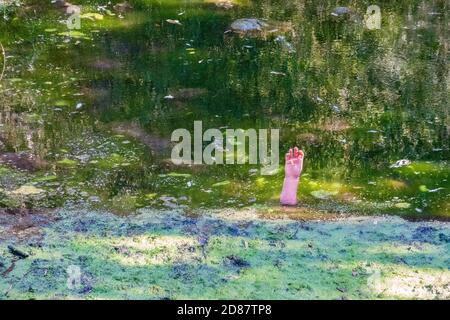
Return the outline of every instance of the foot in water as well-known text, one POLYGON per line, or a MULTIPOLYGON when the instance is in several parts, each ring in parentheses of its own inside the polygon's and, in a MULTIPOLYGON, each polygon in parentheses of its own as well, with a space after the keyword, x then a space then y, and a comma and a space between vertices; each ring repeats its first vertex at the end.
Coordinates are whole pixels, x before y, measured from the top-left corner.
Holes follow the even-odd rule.
POLYGON ((304 152, 296 147, 294 149, 290 149, 285 158, 285 177, 281 194, 280 199, 280 204, 285 205, 293 206, 297 204, 297 189, 300 175, 302 171, 303 165, 304 152))

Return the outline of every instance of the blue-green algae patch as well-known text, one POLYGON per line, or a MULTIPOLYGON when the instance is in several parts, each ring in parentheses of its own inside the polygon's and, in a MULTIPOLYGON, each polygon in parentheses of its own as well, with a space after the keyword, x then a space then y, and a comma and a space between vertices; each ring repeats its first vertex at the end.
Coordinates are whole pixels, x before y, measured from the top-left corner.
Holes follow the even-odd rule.
POLYGON ((260 218, 256 210, 226 210, 197 212, 196 218, 176 210, 143 209, 133 216, 121 217, 105 212, 95 212, 83 210, 59 210, 51 215, 57 220, 46 225, 35 234, 23 239, 20 232, 3 223, 0 227, 10 234, 9 239, 0 243, 1 299, 386 299, 390 298, 409 299, 450 299, 449 282, 450 225, 444 222, 409 222, 397 217, 384 216, 341 218, 330 221, 269 220, 260 218), (30 256, 20 260, 8 250, 8 244, 30 256))

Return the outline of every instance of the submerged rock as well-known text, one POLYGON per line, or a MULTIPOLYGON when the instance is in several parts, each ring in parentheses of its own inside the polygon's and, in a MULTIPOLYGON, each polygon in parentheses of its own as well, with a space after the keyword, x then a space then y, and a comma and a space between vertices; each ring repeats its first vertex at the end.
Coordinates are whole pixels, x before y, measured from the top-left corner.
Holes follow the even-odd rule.
POLYGON ((113 6, 114 11, 115 11, 120 14, 126 13, 132 9, 132 6, 126 1, 122 3, 119 3, 113 6))
POLYGON ((215 0, 214 2, 216 6, 216 7, 224 9, 228 9, 226 10, 233 8, 235 5, 234 1, 230 0, 215 0))
POLYGON ((331 13, 330 15, 333 20, 338 21, 347 21, 357 23, 357 24, 362 23, 363 20, 362 17, 353 10, 347 7, 336 7, 331 13))
POLYGON ((28 171, 36 171, 44 168, 48 165, 46 161, 34 155, 27 152, 19 152, 17 153, 8 153, 0 154, 0 164, 7 165, 16 169, 28 171))
POLYGON ((52 2, 55 7, 59 9, 64 9, 69 7, 73 5, 68 2, 64 0, 53 0, 52 2))
POLYGON ((79 8, 77 5, 74 5, 64 0, 54 0, 52 2, 55 8, 67 14, 72 14, 70 13, 78 12, 79 8))
POLYGON ((106 58, 102 57, 104 58, 98 58, 88 63, 88 66, 93 68, 94 69, 102 71, 106 71, 119 69, 122 65, 119 61, 111 59, 106 58))
POLYGON ((293 30, 292 24, 289 22, 278 22, 272 21, 270 22, 255 18, 244 18, 233 21, 230 26, 230 31, 236 34, 243 36, 254 36, 252 37, 266 36, 269 34, 274 34, 288 32, 293 30))
POLYGON ((294 47, 291 43, 287 41, 285 36, 281 35, 279 35, 275 38, 275 42, 279 43, 282 47, 282 48, 290 53, 295 53, 296 51, 294 47))
POLYGON ((51 221, 50 217, 47 213, 30 209, 20 208, 13 209, 12 207, 8 209, 0 209, 0 231, 0 239, 5 243, 3 240, 9 240, 18 238, 21 239, 31 239, 32 237, 40 234, 41 228, 51 221))
POLYGON ((31 185, 25 185, 11 192, 12 195, 23 196, 36 195, 45 192, 45 190, 37 188, 31 185))
POLYGON ((124 123, 113 127, 113 131, 119 134, 127 135, 132 137, 141 143, 149 147, 154 155, 157 154, 164 154, 169 148, 171 142, 168 138, 164 138, 156 135, 145 132, 140 126, 134 123, 124 123))
POLYGON ((231 27, 232 31, 239 33, 259 32, 263 31, 263 29, 268 27, 269 25, 265 22, 261 20, 254 18, 243 18, 245 19, 240 19, 236 20, 232 23, 230 27, 231 27))
POLYGON ((335 17, 343 17, 350 16, 351 11, 348 7, 344 7, 343 6, 339 7, 336 7, 331 13, 332 16, 335 17))

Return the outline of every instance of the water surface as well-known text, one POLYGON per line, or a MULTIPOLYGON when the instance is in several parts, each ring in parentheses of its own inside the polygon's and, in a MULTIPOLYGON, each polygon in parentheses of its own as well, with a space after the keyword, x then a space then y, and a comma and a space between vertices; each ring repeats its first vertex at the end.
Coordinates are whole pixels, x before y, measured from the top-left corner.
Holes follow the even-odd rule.
POLYGON ((337 1, 241 1, 230 1, 232 8, 227 9, 211 1, 142 1, 129 1, 134 8, 120 15, 105 1, 72 1, 82 6, 82 13, 98 13, 83 17, 80 30, 68 32, 62 12, 41 1, 26 1, 17 7, 4 7, 4 16, 0 23, 0 40, 6 51, 6 71, 1 81, 0 154, 11 156, 20 152, 31 154, 40 162, 32 168, 22 165, 20 170, 4 163, 0 168, 0 207, 53 207, 87 204, 123 213, 142 207, 183 207, 188 211, 200 207, 215 208, 257 206, 264 208, 276 208, 284 171, 272 176, 262 176, 251 165, 175 166, 168 160, 171 151, 164 148, 174 128, 192 129, 194 120, 202 120, 204 128, 280 128, 280 151, 296 145, 307 152, 299 193, 300 204, 313 208, 359 213, 381 213, 398 214, 415 218, 449 218, 449 66, 449 5, 447 1, 398 1, 381 3, 382 25, 380 30, 369 30, 364 26, 363 17, 369 1, 343 1, 353 12, 347 17, 332 17, 337 1), (226 32, 235 19, 252 17, 263 19, 279 30, 255 36, 236 35, 226 32), (18 196, 20 186, 34 186, 36 195, 18 196), (391 166, 401 159, 409 160, 410 164, 396 168, 391 166), (179 20, 181 25, 167 23, 166 19, 179 20), (286 41, 276 41, 281 34, 286 41))

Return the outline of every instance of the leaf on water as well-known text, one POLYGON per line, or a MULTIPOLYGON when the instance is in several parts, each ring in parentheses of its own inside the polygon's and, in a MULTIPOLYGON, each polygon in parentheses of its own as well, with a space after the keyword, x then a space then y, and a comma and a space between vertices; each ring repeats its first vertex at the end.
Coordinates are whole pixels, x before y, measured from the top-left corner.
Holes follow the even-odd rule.
POLYGON ((411 204, 410 203, 402 202, 398 202, 400 203, 396 203, 394 206, 397 208, 403 209, 407 209, 411 207, 411 204))
POLYGON ((172 19, 168 19, 165 21, 171 24, 182 26, 181 22, 178 20, 172 19))
POLYGON ((45 192, 45 190, 39 189, 33 186, 25 185, 11 192, 11 194, 18 195, 32 195, 39 194, 45 192))
POLYGON ((227 180, 224 181, 220 182, 219 182, 212 185, 212 187, 218 187, 222 186, 229 185, 231 182, 227 180))
POLYGON ((95 20, 103 20, 104 16, 102 14, 96 13, 85 13, 80 16, 80 18, 89 19, 94 21, 95 20))
POLYGON ((65 159, 58 161, 57 160, 57 164, 61 166, 72 167, 77 165, 77 161, 69 159, 65 158, 67 159, 65 159))

